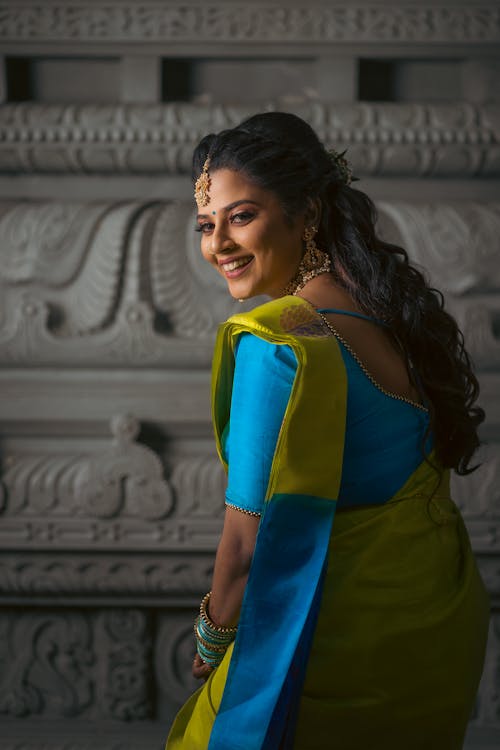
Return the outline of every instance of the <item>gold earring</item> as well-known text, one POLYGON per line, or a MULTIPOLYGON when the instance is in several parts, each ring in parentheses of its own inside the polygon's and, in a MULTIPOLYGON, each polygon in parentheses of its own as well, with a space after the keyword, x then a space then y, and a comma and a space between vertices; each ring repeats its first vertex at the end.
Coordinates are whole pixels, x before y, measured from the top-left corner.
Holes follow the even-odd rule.
POLYGON ((296 274, 285 288, 282 296, 295 295, 306 285, 306 283, 315 277, 328 272, 331 270, 331 260, 328 254, 324 251, 319 249, 316 244, 314 238, 318 230, 313 226, 304 228, 303 239, 306 245, 306 249, 300 263, 296 274))

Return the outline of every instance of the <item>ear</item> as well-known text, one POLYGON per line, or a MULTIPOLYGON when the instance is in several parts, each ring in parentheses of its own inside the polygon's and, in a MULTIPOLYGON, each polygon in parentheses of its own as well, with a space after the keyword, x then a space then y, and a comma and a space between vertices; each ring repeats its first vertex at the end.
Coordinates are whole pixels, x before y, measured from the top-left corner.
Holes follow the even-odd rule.
POLYGON ((318 227, 321 220, 321 203, 318 197, 314 199, 310 198, 308 200, 307 206, 304 217, 306 226, 313 226, 318 227))

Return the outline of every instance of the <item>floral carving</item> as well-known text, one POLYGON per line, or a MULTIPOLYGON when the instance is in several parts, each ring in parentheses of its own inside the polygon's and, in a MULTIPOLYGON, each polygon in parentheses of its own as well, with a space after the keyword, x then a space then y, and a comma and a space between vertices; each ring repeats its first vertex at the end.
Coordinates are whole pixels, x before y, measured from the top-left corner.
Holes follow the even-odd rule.
POLYGON ((365 43, 384 42, 426 43, 433 42, 452 43, 496 42, 500 39, 500 20, 497 4, 485 1, 482 6, 442 5, 430 3, 395 6, 388 3, 349 3, 329 5, 317 2, 276 5, 272 2, 233 3, 219 2, 196 3, 179 1, 166 4, 157 0, 138 5, 130 0, 107 3, 80 2, 76 5, 60 2, 42 3, 36 0, 19 5, 12 0, 2 4, 0 19, 0 37, 9 41, 69 42, 73 44, 99 41, 108 43, 129 42, 179 42, 199 44, 205 42, 253 42, 265 43, 288 42, 296 44, 307 42, 365 43))
POLYGON ((86 717, 124 719, 148 717, 151 713, 149 681, 151 670, 149 622, 147 616, 138 610, 112 610, 95 614, 59 614, 52 612, 24 614, 4 610, 0 621, 2 678, 0 682, 0 713, 16 716, 42 715, 46 717, 86 717))
POLYGON ((71 716, 84 713, 92 703, 91 672, 94 655, 92 650, 89 623, 85 617, 78 615, 7 615, 3 613, 0 622, 2 633, 1 643, 3 668, 0 686, 0 712, 17 716, 40 714, 60 716, 71 716))

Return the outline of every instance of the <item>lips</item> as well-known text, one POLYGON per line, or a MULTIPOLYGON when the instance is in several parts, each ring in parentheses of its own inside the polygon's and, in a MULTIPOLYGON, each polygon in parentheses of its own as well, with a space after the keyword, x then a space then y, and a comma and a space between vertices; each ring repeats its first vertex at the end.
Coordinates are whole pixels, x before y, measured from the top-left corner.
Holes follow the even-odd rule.
POLYGON ((250 265, 254 258, 254 256, 243 256, 238 258, 229 258, 219 262, 219 264, 224 273, 227 278, 236 278, 242 275, 250 265))

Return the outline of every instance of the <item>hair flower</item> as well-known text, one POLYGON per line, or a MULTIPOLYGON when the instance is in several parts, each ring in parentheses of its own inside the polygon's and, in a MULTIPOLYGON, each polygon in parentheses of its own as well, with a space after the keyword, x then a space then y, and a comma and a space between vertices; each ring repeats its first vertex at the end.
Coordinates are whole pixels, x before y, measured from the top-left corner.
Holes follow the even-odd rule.
POLYGON ((336 179, 348 186, 353 182, 359 178, 354 177, 352 173, 352 169, 349 163, 345 157, 346 151, 338 152, 334 148, 330 149, 327 149, 327 154, 331 162, 336 179))

